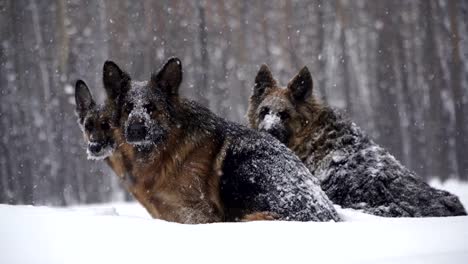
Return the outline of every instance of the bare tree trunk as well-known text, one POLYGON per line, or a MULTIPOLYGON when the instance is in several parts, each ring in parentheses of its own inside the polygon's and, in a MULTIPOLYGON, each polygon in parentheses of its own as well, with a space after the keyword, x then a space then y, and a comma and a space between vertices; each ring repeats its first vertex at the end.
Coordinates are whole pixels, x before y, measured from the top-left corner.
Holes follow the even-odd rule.
MULTIPOLYGON (((404 42, 408 38, 407 33, 400 30, 399 34, 400 34, 396 41, 397 47, 396 45, 397 56, 400 62, 399 66, 401 79, 402 95, 402 99, 407 121, 408 150, 407 157, 407 165, 419 175, 426 175, 426 169, 425 162, 422 151, 424 150, 421 135, 422 133, 418 127, 417 112, 416 114, 418 96, 413 93, 415 88, 410 83, 409 77, 410 73, 410 58, 407 57, 406 50, 410 47, 405 47, 404 42)), ((403 14, 399 14, 400 23, 406 27, 409 27, 402 18, 403 14)))
POLYGON ((451 84, 451 90, 454 103, 455 115, 455 146, 458 175, 460 179, 467 181, 468 179, 468 161, 466 153, 468 146, 468 141, 466 125, 466 114, 468 114, 463 98, 466 96, 463 91, 461 77, 462 71, 460 55, 460 39, 458 25, 458 12, 459 8, 457 7, 458 1, 456 0, 448 0, 448 4, 450 20, 451 38, 451 58, 450 62, 451 84))
POLYGON ((207 95, 207 91, 209 90, 208 83, 209 63, 207 37, 208 39, 207 31, 207 27, 205 13, 205 0, 197 2, 197 9, 199 22, 198 31, 198 39, 200 47, 200 66, 198 73, 199 81, 196 87, 195 86, 196 91, 197 101, 205 106, 209 106, 209 101, 207 95))
POLYGON ((317 0, 318 20, 318 38, 316 41, 320 42, 318 46, 319 48, 318 62, 319 66, 319 74, 322 75, 318 77, 318 89, 320 90, 321 98, 323 102, 328 103, 328 98, 327 94, 328 94, 326 87, 325 60, 324 56, 325 50, 325 32, 324 28, 325 24, 325 11, 324 13, 325 3, 321 0, 317 0))
POLYGON ((129 45, 128 24, 129 26, 128 19, 127 6, 126 1, 116 1, 106 0, 107 18, 107 28, 109 32, 109 59, 113 60, 122 65, 123 63, 125 68, 130 68, 129 57, 129 51, 130 47, 129 45))
POLYGON ((396 73, 394 72, 395 54, 394 55, 395 27, 392 18, 389 14, 393 14, 394 9, 389 7, 395 5, 387 5, 387 9, 377 6, 377 18, 382 24, 382 29, 378 32, 377 49, 378 57, 377 68, 377 87, 378 101, 375 118, 378 135, 377 141, 384 146, 388 148, 390 152, 399 159, 403 159, 402 135, 397 96, 397 91, 396 73))
POLYGON ((346 7, 341 0, 336 0, 337 17, 339 22, 340 30, 340 38, 341 52, 342 56, 341 61, 343 76, 343 80, 342 84, 345 97, 345 101, 346 105, 345 108, 347 113, 349 117, 354 117, 354 110, 353 103, 354 105, 353 93, 352 89, 353 85, 351 81, 350 65, 348 51, 346 35, 346 27, 348 27, 348 22, 347 17, 345 11, 346 7))
MULTIPOLYGON (((267 61, 261 62, 259 63, 265 63, 269 64, 271 63, 270 59, 272 56, 270 49, 271 42, 269 34, 270 30, 268 17, 264 16, 261 23, 262 27, 263 43, 264 45, 263 50, 267 59, 267 61)), ((260 10, 264 12, 267 12, 268 8, 268 2, 266 1, 259 1, 260 3, 260 10)))
POLYGON ((292 25, 293 9, 291 0, 286 0, 284 8, 285 23, 287 38, 287 44, 288 42, 287 48, 292 67, 298 70, 302 67, 303 67, 303 63, 297 54, 298 49, 296 44, 297 40, 297 34, 294 34, 292 30, 291 31, 292 25))

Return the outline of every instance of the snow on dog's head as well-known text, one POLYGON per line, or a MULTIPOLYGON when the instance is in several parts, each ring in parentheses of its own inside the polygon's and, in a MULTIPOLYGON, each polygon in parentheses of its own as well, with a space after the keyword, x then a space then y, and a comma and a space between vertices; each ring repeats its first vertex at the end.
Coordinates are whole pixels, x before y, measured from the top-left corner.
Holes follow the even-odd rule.
POLYGON ((152 75, 150 80, 141 82, 131 80, 129 76, 118 68, 114 63, 108 65, 108 69, 104 65, 104 83, 117 94, 118 101, 121 106, 120 115, 120 125, 122 128, 127 142, 138 147, 147 147, 156 146, 165 141, 170 130, 174 123, 174 109, 173 105, 178 98, 178 89, 182 79, 182 70, 180 60, 173 58, 166 63, 158 73, 152 75), (116 79, 115 76, 122 76, 116 79))
POLYGON ((110 111, 108 111, 106 107, 96 105, 88 88, 84 81, 78 79, 75 88, 76 112, 79 118, 78 122, 83 133, 87 146, 88 159, 98 160, 107 158, 112 154, 116 147, 113 137, 113 132, 111 125, 110 111))
POLYGON ((314 107, 314 100, 312 96, 312 92, 313 84, 311 75, 306 66, 300 70, 298 74, 290 81, 286 87, 281 87, 273 77, 271 72, 267 65, 262 65, 255 79, 255 85, 252 94, 250 98, 248 114, 249 123, 252 128, 269 133, 288 146, 292 138, 296 137, 299 132, 306 126, 309 116, 306 116, 310 109, 314 107))
MULTIPOLYGON (((263 131, 269 133, 275 137, 283 143, 287 143, 292 133, 292 128, 289 123, 291 118, 294 114, 294 107, 290 101, 286 99, 281 96, 269 96, 262 101, 259 105, 256 111, 256 126, 258 130, 263 131)), ((282 92, 285 90, 280 88, 277 92, 282 92)))

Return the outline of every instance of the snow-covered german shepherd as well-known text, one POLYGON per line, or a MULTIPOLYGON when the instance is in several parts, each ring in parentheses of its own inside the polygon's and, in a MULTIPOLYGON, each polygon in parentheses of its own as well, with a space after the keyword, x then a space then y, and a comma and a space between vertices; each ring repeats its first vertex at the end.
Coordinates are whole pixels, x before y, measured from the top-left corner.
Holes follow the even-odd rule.
POLYGON ((407 169, 389 153, 366 136, 354 123, 350 122, 335 110, 318 102, 312 93, 313 81, 310 73, 305 66, 288 84, 287 87, 280 87, 266 65, 262 65, 256 77, 253 92, 250 98, 248 113, 248 121, 252 128, 269 133, 285 144, 298 155, 311 172, 320 179, 322 188, 333 202, 344 207, 360 209, 372 214, 391 217, 448 216, 465 215, 466 211, 457 197, 447 192, 432 188, 416 175, 407 169))

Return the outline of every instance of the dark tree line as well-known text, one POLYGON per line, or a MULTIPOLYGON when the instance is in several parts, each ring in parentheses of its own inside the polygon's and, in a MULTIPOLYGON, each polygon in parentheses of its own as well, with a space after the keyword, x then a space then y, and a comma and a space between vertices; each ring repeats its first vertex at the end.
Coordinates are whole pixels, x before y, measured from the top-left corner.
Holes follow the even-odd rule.
POLYGON ((314 77, 315 94, 323 101, 343 110, 378 142, 389 149, 402 162, 428 180, 433 177, 445 180, 451 178, 468 180, 467 92, 468 84, 468 2, 455 0, 373 1, 358 0, 310 1, 288 0, 279 1, 215 0, 186 1, 176 0, 149 1, 75 0, 0 0, 0 203, 52 204, 56 205, 99 202, 126 198, 113 174, 103 163, 86 160, 85 147, 74 114, 74 81, 79 78, 85 79, 100 102, 105 98, 101 83, 102 65, 106 59, 114 60, 137 79, 145 79, 170 56, 179 56, 184 64, 183 93, 207 106, 225 118, 243 123, 254 76, 261 63, 268 63, 281 83, 286 83, 304 64, 309 67, 314 77))

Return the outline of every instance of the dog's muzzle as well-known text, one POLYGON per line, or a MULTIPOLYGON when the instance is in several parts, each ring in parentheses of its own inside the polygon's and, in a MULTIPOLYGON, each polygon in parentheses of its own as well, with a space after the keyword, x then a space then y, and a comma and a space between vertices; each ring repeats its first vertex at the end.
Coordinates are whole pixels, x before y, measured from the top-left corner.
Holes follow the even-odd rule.
POLYGON ((286 128, 281 122, 281 120, 279 116, 275 114, 269 114, 264 117, 264 118, 260 123, 258 127, 260 131, 268 133, 273 136, 277 139, 284 144, 287 144, 287 142, 289 138, 290 133, 289 132, 286 128))
POLYGON ((126 133, 126 138, 129 143, 138 143, 146 140, 148 133, 148 129, 145 124, 144 122, 133 122, 127 126, 126 133))
POLYGON ((114 142, 109 142, 105 141, 107 142, 89 142, 88 145, 87 149, 88 159, 90 159, 99 160, 104 159, 111 155, 114 150, 115 146, 114 142))
POLYGON ((104 149, 104 145, 100 143, 98 143, 90 142, 88 146, 89 151, 94 154, 98 154, 104 149))

